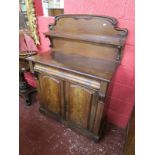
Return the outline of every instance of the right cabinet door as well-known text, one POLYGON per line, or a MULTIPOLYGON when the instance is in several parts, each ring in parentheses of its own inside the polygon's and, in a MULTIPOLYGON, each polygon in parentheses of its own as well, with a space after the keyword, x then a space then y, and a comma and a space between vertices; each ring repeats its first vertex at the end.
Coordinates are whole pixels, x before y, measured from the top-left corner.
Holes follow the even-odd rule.
POLYGON ((81 127, 86 129, 90 129, 92 128, 92 124, 95 118, 95 110, 96 102, 95 100, 97 99, 95 91, 84 87, 76 84, 70 83, 69 83, 67 87, 67 91, 65 92, 68 92, 67 97, 68 101, 66 102, 68 103, 67 108, 67 120, 81 127))

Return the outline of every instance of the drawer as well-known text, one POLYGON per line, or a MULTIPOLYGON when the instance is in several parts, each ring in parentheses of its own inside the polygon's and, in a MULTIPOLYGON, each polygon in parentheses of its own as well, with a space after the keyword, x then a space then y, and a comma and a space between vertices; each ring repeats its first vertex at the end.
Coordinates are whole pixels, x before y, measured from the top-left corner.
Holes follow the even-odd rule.
POLYGON ((55 68, 39 64, 35 64, 34 69, 34 71, 44 74, 55 76, 59 77, 59 78, 73 82, 74 82, 84 85, 88 87, 90 87, 94 89, 99 90, 100 88, 100 81, 99 81, 85 77, 81 76, 77 74, 67 72, 59 69, 55 69, 55 68))

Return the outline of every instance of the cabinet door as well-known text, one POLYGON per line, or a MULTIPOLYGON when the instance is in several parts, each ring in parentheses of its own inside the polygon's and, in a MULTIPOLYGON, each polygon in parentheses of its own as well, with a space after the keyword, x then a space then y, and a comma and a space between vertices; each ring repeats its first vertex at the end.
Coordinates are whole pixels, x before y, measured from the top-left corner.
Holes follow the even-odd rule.
POLYGON ((40 75, 39 79, 40 87, 40 95, 42 107, 43 105, 48 110, 56 114, 61 115, 61 107, 63 103, 62 90, 63 82, 60 80, 50 76, 44 75, 40 75))
POLYGON ((80 86, 75 84, 71 84, 71 82, 68 87, 68 98, 67 115, 67 119, 73 123, 78 125, 83 128, 89 128, 89 124, 91 109, 93 101, 94 95, 95 92, 86 88, 80 86))

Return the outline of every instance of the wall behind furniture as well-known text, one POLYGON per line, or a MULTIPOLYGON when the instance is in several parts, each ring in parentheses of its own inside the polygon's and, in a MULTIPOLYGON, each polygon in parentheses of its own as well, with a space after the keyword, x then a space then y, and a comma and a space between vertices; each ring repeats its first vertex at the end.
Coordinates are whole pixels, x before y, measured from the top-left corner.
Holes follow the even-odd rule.
MULTIPOLYGON (((134 56, 135 51, 134 49, 135 45, 134 38, 134 0, 77 0, 79 1, 71 0, 65 0, 64 3, 64 13, 67 14, 92 14, 112 16, 117 18, 118 20, 118 26, 121 28, 127 28, 129 32, 128 35, 121 64, 118 69, 113 79, 109 89, 108 96, 106 100, 107 105, 106 108, 107 118, 109 122, 113 123, 118 126, 124 128, 127 124, 132 110, 134 105, 134 65, 135 67, 134 56)), ((44 52, 48 50, 49 50, 49 43, 48 39, 44 38, 43 33, 44 32, 48 31, 48 24, 54 21, 53 17, 45 17, 41 16, 37 18, 38 20, 38 29, 40 37, 41 44, 39 47, 40 52, 44 52)), ((36 84, 31 79, 30 83, 34 85, 36 84)), ((39 14, 42 12, 38 13, 39 14)))
POLYGON ((43 9, 42 4, 42 0, 34 0, 34 4, 36 16, 43 16, 43 9))

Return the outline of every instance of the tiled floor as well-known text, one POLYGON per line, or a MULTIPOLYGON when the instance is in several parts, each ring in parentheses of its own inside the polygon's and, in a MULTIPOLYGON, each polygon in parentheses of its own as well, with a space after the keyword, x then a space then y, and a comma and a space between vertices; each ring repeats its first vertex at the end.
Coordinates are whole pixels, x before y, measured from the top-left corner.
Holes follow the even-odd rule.
POLYGON ((25 105, 22 98, 20 98, 20 155, 122 155, 125 134, 124 130, 116 128, 116 127, 110 125, 107 129, 105 137, 98 143, 95 143, 91 140, 83 136, 76 132, 75 132, 52 119, 52 118, 45 116, 38 111, 39 107, 38 101, 36 96, 36 101, 30 106, 25 106, 25 105))

